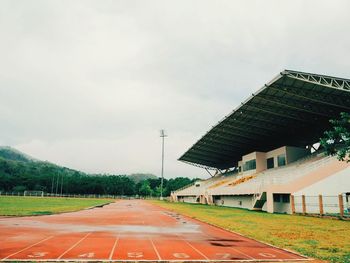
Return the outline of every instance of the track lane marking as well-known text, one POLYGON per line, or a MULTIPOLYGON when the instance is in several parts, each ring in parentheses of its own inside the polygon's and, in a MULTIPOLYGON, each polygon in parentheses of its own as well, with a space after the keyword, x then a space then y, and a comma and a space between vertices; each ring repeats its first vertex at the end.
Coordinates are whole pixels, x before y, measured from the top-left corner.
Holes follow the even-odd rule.
MULTIPOLYGON (((255 240, 249 238, 239 234, 235 232, 231 232, 209 224, 203 223, 205 222, 197 221, 201 224, 202 224, 206 227, 210 228, 215 231, 216 229, 226 234, 236 236, 236 235, 241 237, 245 239, 249 242, 249 241, 253 241, 259 243, 262 243, 255 240)), ((255 258, 239 250, 239 247, 235 248, 230 247, 226 247, 229 249, 239 253, 247 257, 251 260, 260 260, 257 258, 255 258)), ((203 234, 208 237, 212 238, 213 237, 203 231, 202 232, 203 234)), ((190 220, 196 221, 186 216, 184 217, 186 217, 190 220)))
MULTIPOLYGON (((193 246, 183 237, 179 234, 176 234, 174 235, 178 237, 178 240, 184 242, 188 246, 194 250, 196 252, 207 260, 211 260, 209 258, 200 251, 193 246)), ((169 218, 172 219, 170 215, 162 213, 165 211, 163 211, 159 210, 161 211, 156 211, 162 215, 160 216, 164 216, 169 218)), ((166 227, 167 225, 164 221, 160 221, 162 225, 166 227)), ((173 254, 176 258, 175 254, 183 254, 187 255, 184 253, 173 253, 173 254)), ((176 223, 176 220, 175 221, 176 223)), ((153 245, 153 242, 152 243, 153 245)))
POLYGON ((158 250, 157 250, 155 245, 152 239, 153 238, 149 238, 149 239, 156 254, 158 258, 158 260, 161 260, 160 254, 159 254, 158 250))
POLYGON ((2 259, 0 260, 3 261, 7 259, 12 256, 24 251, 33 247, 36 245, 46 241, 54 237, 55 236, 50 236, 38 242, 24 248, 14 253, 13 253, 2 259))
MULTIPOLYGON (((111 260, 112 262, 113 258, 113 257, 115 250, 116 247, 118 242, 119 242, 120 238, 120 232, 119 235, 118 233, 114 244, 113 247, 109 256, 109 260, 111 260)), ((120 220, 120 224, 121 226, 124 222, 126 220, 122 218, 124 217, 120 217, 119 222, 120 220)), ((112 212, 111 213, 112 215, 112 212)))
POLYGON ((177 235, 180 239, 181 240, 184 242, 194 250, 202 256, 207 260, 211 260, 209 258, 196 248, 192 245, 185 239, 178 234, 177 235))
POLYGON ((117 244, 119 240, 119 236, 118 236, 115 241, 109 256, 109 260, 112 260, 113 255, 117 244))
MULTIPOLYGON (((194 220, 192 221, 197 221, 214 229, 217 229, 222 232, 227 234, 227 233, 236 235, 245 239, 249 242, 249 241, 253 241, 267 246, 269 248, 282 255, 286 255, 292 257, 287 259, 281 259, 284 260, 309 260, 309 258, 305 256, 295 253, 297 252, 290 251, 286 249, 280 248, 273 245, 256 239, 250 238, 238 232, 230 230, 223 229, 220 227, 215 226, 210 224, 208 224, 199 220, 194 220)), ((183 216, 186 217, 191 220, 192 218, 185 215, 183 216)), ((261 260, 261 259, 249 257, 256 260, 261 260)), ((245 254, 244 252, 240 252, 240 253, 245 254)), ((239 251, 239 248, 236 249, 239 251)))
POLYGON ((193 249, 201 255, 207 260, 210 260, 208 257, 199 250, 192 245, 187 241, 183 239, 183 241, 187 244, 193 249))
POLYGON ((255 258, 239 250, 239 248, 236 249, 231 247, 228 247, 228 249, 230 249, 239 253, 247 257, 252 260, 257 260, 258 261, 262 259, 255 258))
MULTIPOLYGON (((249 259, 252 260, 258 260, 258 259, 251 256, 239 250, 239 248, 236 249, 231 247, 226 247, 229 249, 235 251, 235 252, 243 255, 249 259)), ((225 231, 219 228, 213 227, 212 225, 203 223, 204 222, 200 222, 201 224, 199 225, 203 225, 202 224, 207 227, 213 229, 215 231, 216 229, 221 230, 221 231, 226 233, 227 234, 235 236, 237 234, 233 233, 233 234, 227 231, 225 231)), ((202 235, 206 236, 210 238, 212 238, 214 237, 210 235, 203 231, 201 231, 202 235)), ((183 216, 181 213, 180 215, 191 221, 197 222, 196 221, 191 219, 186 216, 183 216)))
POLYGON ((282 255, 290 257, 287 259, 290 260, 298 259, 297 255, 296 255, 292 252, 286 251, 289 253, 284 253, 284 250, 280 251, 281 250, 275 247, 272 246, 268 248, 270 249, 277 253, 282 255))
MULTIPOLYGON (((151 237, 148 238, 149 240, 152 245, 153 249, 155 252, 158 258, 158 260, 161 260, 160 254, 159 254, 158 250, 157 250, 155 245, 151 237)), ((142 222, 142 225, 146 225, 144 219, 142 222)))
POLYGON ((91 233, 87 233, 86 235, 73 245, 60 255, 57 259, 60 259, 66 254, 78 245, 80 244, 78 243, 80 243, 92 233, 90 232, 91 233))

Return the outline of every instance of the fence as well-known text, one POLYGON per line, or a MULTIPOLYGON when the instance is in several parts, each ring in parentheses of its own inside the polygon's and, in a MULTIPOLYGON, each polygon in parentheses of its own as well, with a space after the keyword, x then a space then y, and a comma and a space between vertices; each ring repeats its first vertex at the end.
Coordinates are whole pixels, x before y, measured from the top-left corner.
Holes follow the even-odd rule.
MULTIPOLYGON (((0 196, 20 196, 31 197, 56 197, 61 198, 59 197, 76 198, 91 198, 112 199, 159 199, 159 197, 155 197, 149 196, 145 197, 136 195, 131 196, 119 195, 110 195, 90 194, 64 194, 46 193, 42 193, 39 191, 31 193, 24 193, 27 191, 21 192, 1 192, 0 190, 0 196)), ((169 201, 169 197, 165 197, 162 199, 169 201)))
POLYGON ((317 195, 319 196, 307 196, 303 195, 297 196, 291 195, 291 209, 292 213, 303 214, 305 215, 308 214, 326 216, 335 216, 346 217, 350 218, 350 205, 349 201, 350 195, 341 194, 337 196, 317 195))
POLYGON ((35 197, 60 197, 79 198, 101 198, 105 199, 106 198, 117 199, 121 199, 130 198, 126 196, 109 195, 89 194, 64 194, 44 193, 43 194, 38 192, 36 193, 15 192, 0 192, 0 196, 23 196, 30 197, 28 196, 35 197))

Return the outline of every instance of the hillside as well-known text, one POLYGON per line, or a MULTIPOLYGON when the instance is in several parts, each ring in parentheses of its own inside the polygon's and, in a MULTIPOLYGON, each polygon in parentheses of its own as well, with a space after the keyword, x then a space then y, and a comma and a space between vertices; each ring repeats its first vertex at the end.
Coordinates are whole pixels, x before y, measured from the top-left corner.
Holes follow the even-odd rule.
POLYGON ((155 175, 153 174, 139 173, 135 173, 137 174, 132 174, 127 176, 136 183, 138 183, 145 180, 150 179, 155 179, 159 178, 155 175))
POLYGON ((8 146, 0 146, 0 157, 7 160, 18 161, 27 162, 31 161, 35 161, 35 159, 15 149, 8 146))
MULTIPOLYGON (((56 165, 50 162, 37 160, 17 150, 10 147, 0 147, 0 192, 22 192, 25 190, 39 190, 50 193, 91 194, 128 195, 143 195, 139 188, 149 188, 146 195, 150 195, 155 196, 159 195, 159 187, 160 181, 155 175, 144 173, 140 173, 128 175, 89 174, 79 171, 56 165)), ((174 179, 164 180, 164 194, 169 196, 170 192, 190 183, 193 180, 186 178, 181 177, 174 179)))

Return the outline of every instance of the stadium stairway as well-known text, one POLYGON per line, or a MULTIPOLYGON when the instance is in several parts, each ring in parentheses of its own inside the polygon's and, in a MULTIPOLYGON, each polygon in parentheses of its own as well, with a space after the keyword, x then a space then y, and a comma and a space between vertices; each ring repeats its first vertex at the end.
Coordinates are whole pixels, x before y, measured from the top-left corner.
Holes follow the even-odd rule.
POLYGON ((253 200, 252 210, 262 210, 263 207, 267 200, 267 196, 266 192, 262 192, 264 193, 258 193, 254 195, 253 200))

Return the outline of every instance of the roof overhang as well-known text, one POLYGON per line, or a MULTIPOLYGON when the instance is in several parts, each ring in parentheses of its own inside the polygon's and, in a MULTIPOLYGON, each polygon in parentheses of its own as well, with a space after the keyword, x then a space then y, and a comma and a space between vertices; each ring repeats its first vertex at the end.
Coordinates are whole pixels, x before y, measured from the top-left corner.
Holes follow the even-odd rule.
POLYGON ((339 117, 340 112, 350 112, 350 80, 346 79, 289 70, 285 70, 250 97, 210 130, 187 151, 178 160, 201 167, 223 169, 235 167, 243 155, 256 151, 261 151, 265 152, 284 145, 302 147, 318 142, 324 131, 330 128, 330 119, 339 117))

